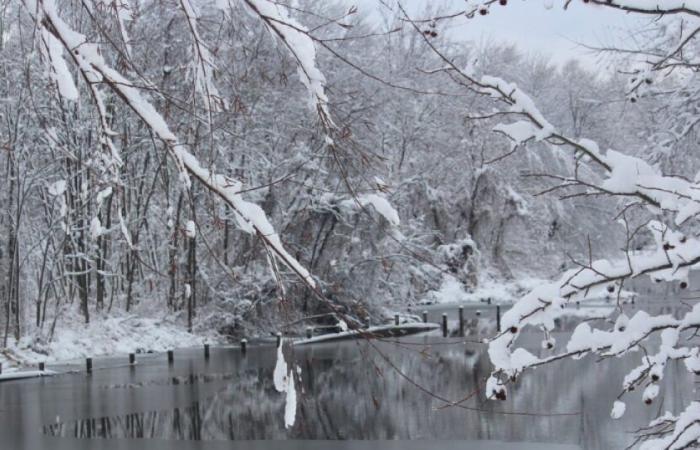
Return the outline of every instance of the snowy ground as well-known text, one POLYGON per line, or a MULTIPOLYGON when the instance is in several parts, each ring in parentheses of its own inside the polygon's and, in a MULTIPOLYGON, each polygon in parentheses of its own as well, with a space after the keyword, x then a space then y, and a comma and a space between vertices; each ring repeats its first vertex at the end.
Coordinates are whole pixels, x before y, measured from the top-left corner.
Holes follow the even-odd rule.
MULTIPOLYGON (((428 293, 420 303, 425 304, 451 304, 455 303, 484 302, 490 299, 492 304, 511 304, 516 302, 537 286, 548 285, 551 281, 531 277, 514 280, 505 281, 487 277, 480 278, 478 288, 471 292, 467 292, 461 282, 451 275, 445 275, 440 289, 428 293)), ((623 291, 621 296, 626 299, 630 298, 636 294, 630 291, 623 291)))
MULTIPOLYGON (((187 332, 182 322, 171 317, 149 318, 151 312, 140 311, 134 314, 113 313, 109 316, 94 314, 90 324, 68 319, 79 314, 68 314, 64 312, 50 342, 48 338, 48 323, 42 331, 29 332, 18 343, 10 336, 7 348, 0 349, 0 362, 5 373, 21 367, 35 367, 39 362, 52 363, 78 361, 88 357, 115 356, 133 353, 163 352, 171 349, 201 346, 204 342, 218 343, 224 340, 212 331, 187 332)), ((510 304, 518 300, 533 287, 545 282, 535 278, 504 282, 488 278, 481 280, 478 289, 473 292, 466 292, 459 280, 447 275, 440 289, 432 292, 422 302, 426 304, 445 305, 457 303, 479 303, 490 299, 495 304, 510 304)), ((567 309, 566 314, 584 317, 606 316, 609 311, 609 305, 601 303, 600 308, 567 309)), ((393 317, 394 311, 389 311, 386 316, 393 317)))
POLYGON ((198 346, 206 342, 216 342, 216 336, 199 336, 188 332, 180 325, 166 319, 145 318, 125 314, 119 316, 103 317, 95 317, 91 324, 77 323, 69 323, 65 320, 56 328, 53 339, 49 343, 43 333, 36 332, 15 342, 11 337, 8 342, 8 347, 0 350, 0 360, 4 372, 12 371, 13 368, 36 365, 40 362, 52 363, 59 362, 67 362, 84 358, 133 353, 162 352, 171 349, 198 346))
POLYGON ((536 286, 548 283, 548 281, 535 278, 524 278, 519 280, 509 281, 497 280, 490 277, 485 277, 479 281, 479 287, 475 290, 471 292, 466 291, 463 284, 457 279, 450 275, 445 275, 440 289, 429 292, 421 302, 427 304, 443 304, 473 302, 483 302, 490 298, 493 303, 511 303, 522 297, 530 290, 536 286))

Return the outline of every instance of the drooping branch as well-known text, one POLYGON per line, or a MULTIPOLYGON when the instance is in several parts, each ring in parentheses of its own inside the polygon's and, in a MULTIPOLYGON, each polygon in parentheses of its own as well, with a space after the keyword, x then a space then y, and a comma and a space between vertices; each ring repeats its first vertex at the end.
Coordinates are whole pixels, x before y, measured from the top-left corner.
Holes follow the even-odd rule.
POLYGON ((318 68, 316 62, 316 51, 314 42, 304 27, 298 23, 284 11, 283 7, 269 0, 243 0, 253 13, 263 21, 271 32, 278 37, 293 56, 297 64, 300 79, 307 89, 311 97, 311 102, 314 106, 322 125, 326 130, 328 134, 336 128, 328 107, 328 100, 325 90, 326 81, 324 75, 318 68))
POLYGON ((266 245, 273 255, 300 277, 302 281, 310 287, 315 289, 315 282, 309 272, 293 257, 287 252, 262 209, 258 205, 245 201, 240 194, 241 183, 224 176, 216 174, 201 165, 197 159, 177 138, 170 130, 165 120, 132 83, 118 72, 107 65, 96 44, 87 42, 85 36, 73 30, 59 17, 54 0, 40 0, 36 3, 32 0, 25 0, 25 5, 34 19, 57 39, 69 53, 78 67, 94 81, 98 80, 106 85, 129 106, 142 121, 162 142, 178 168, 183 182, 188 187, 190 175, 194 177, 231 207, 241 229, 258 236, 266 245))

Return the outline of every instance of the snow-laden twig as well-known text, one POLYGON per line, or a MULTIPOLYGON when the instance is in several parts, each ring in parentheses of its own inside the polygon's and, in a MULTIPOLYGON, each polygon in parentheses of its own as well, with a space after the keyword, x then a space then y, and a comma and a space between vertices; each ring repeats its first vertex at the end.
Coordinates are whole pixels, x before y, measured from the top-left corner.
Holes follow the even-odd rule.
POLYGON ((214 81, 214 71, 216 67, 213 56, 200 35, 197 23, 198 15, 190 0, 180 0, 180 6, 187 19, 188 26, 193 42, 193 59, 192 70, 196 91, 202 98, 206 109, 209 113, 219 111, 225 107, 224 99, 220 95, 214 81))
MULTIPOLYGON (((328 108, 328 100, 325 90, 326 81, 325 77, 318 67, 316 61, 316 50, 314 42, 305 28, 290 16, 283 6, 269 0, 244 0, 245 3, 254 14, 264 21, 269 30, 281 40, 297 62, 299 78, 310 94, 311 102, 317 113, 323 127, 328 131, 333 130, 335 126, 328 108)), ((326 138, 330 141, 330 137, 326 138)))

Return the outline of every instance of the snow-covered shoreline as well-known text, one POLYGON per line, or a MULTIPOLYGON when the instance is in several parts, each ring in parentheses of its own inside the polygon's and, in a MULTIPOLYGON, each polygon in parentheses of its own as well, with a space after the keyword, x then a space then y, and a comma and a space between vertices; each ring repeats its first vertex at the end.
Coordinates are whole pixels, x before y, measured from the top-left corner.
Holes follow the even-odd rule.
POLYGON ((34 367, 41 362, 52 364, 73 362, 89 357, 107 357, 137 353, 146 353, 163 352, 177 348, 202 346, 205 342, 217 343, 221 339, 214 335, 201 335, 187 332, 182 326, 166 319, 145 318, 134 315, 121 315, 94 319, 90 324, 70 323, 57 327, 52 340, 48 342, 37 332, 21 338, 18 342, 9 337, 7 347, 0 349, 0 360, 4 374, 14 369, 34 367))

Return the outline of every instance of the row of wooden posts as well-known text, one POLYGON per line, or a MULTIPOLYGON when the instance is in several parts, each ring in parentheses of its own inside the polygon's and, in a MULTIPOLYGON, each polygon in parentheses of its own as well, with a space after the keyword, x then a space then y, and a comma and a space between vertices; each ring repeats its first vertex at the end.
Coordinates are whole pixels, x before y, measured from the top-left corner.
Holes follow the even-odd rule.
MULTIPOLYGON (((92 373, 93 369, 93 360, 91 357, 87 357, 85 361, 86 373, 92 373)), ((129 366, 134 366, 136 363, 136 353, 129 353, 128 358, 129 366)), ((166 353, 169 365, 174 363, 174 351, 169 349, 166 353)), ((203 348, 205 360, 210 358, 210 344, 204 344, 203 348)), ((242 353, 245 355, 247 351, 247 340, 243 338, 240 342, 242 353)), ((39 362, 38 367, 39 371, 45 371, 45 362, 39 362)), ((2 372, 2 364, 0 364, 0 375, 2 372)), ((281 338, 278 335, 278 346, 281 338)))
MULTIPOLYGON (((459 336, 463 338, 465 327, 464 307, 460 306, 458 310, 459 320, 459 336)), ((444 337, 448 337, 448 331, 447 314, 443 312, 441 328, 444 337)), ((500 305, 496 305, 496 312, 497 331, 501 332, 501 316, 500 305)), ((85 361, 86 373, 92 373, 93 367, 93 359, 89 356, 85 361)), ((174 350, 167 350, 167 359, 169 364, 174 364, 174 350)), ((240 344, 242 353, 245 355, 247 351, 247 339, 241 339, 240 344)), ((129 366, 134 366, 136 363, 136 357, 135 353, 128 354, 129 366)), ((207 360, 210 355, 210 344, 204 344, 204 356, 207 360)), ((282 334, 278 332, 276 335, 276 344, 278 348, 281 344, 282 334)), ((428 312, 423 310, 422 316, 424 324, 428 322, 428 312)), ((306 332, 307 338, 311 338, 313 334, 313 330, 307 327, 306 332)), ((39 371, 45 371, 45 363, 41 361, 38 365, 39 371)), ((396 327, 400 324, 399 316, 397 313, 394 317, 396 327)), ((481 314, 480 310, 476 310, 476 315, 478 318, 481 314)), ((0 362, 0 374, 2 374, 2 365, 0 362)))
MULTIPOLYGON (((86 373, 92 373, 93 367, 93 359, 89 356, 85 361, 86 373)), ((244 337, 240 342, 241 351, 244 356, 247 352, 247 347, 248 341, 244 337)), ((166 352, 169 365, 174 363, 174 350, 169 350, 166 352)), ((136 357, 135 353, 131 353, 128 355, 129 365, 133 367, 136 363, 136 357)), ((209 359, 210 355, 210 344, 205 344, 203 345, 205 359, 209 359)), ((282 339, 282 334, 278 332, 276 335, 276 344, 278 348, 281 345, 282 339)), ((41 361, 38 365, 39 371, 45 371, 45 363, 41 361)), ((0 364, 0 375, 2 372, 2 364, 0 364)))
MULTIPOLYGON (((458 309, 459 325, 459 336, 464 338, 465 332, 465 324, 464 307, 460 305, 458 309)), ((448 331, 447 313, 443 313, 441 326, 443 335, 443 337, 448 337, 448 331)), ((496 320, 497 332, 501 332, 501 314, 500 305, 496 305, 496 320)), ((428 311, 423 310, 422 314, 423 322, 428 323, 428 311)), ((395 314, 394 318, 394 322, 397 327, 400 323, 399 315, 395 314)), ((481 317, 481 311, 477 309, 475 313, 477 317, 481 317)))

